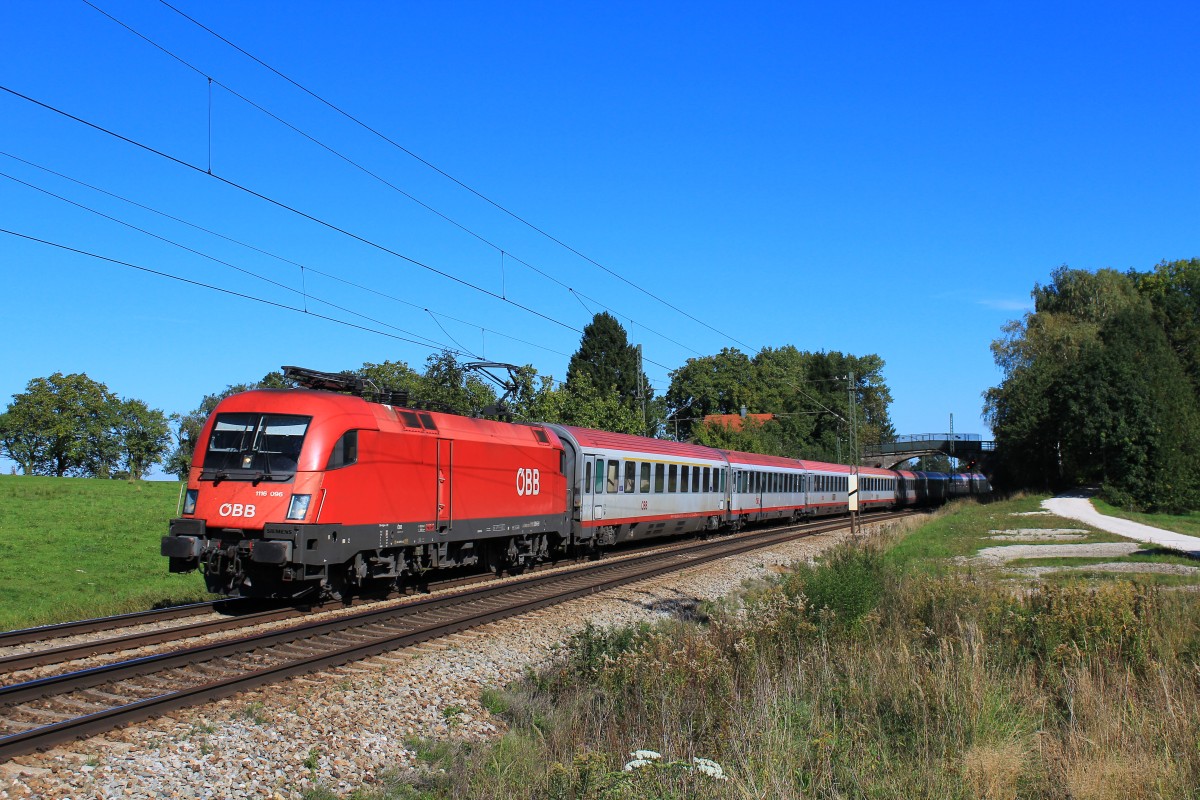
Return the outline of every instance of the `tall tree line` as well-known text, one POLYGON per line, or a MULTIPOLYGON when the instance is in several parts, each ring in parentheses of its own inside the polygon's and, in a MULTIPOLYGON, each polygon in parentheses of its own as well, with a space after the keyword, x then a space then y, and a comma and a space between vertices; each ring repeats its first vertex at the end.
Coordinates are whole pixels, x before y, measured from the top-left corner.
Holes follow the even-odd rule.
POLYGON ((994 359, 1005 375, 1001 385, 985 392, 985 411, 997 440, 998 480, 1004 484, 1049 490, 1084 484, 1098 484, 1110 500, 1123 506, 1175 511, 1200 507, 1200 303, 1200 258, 1161 263, 1149 272, 1058 268, 1048 284, 1033 288, 1034 310, 1018 321, 1010 322, 992 345, 994 359))

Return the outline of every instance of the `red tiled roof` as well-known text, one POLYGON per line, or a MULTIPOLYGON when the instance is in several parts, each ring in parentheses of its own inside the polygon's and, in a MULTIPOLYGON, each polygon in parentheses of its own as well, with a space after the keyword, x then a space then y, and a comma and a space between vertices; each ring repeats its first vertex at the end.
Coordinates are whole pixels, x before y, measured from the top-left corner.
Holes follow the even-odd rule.
POLYGON ((762 424, 774 419, 774 414, 747 414, 745 418, 738 414, 718 414, 706 415, 703 420, 703 424, 710 425, 716 424, 738 431, 742 430, 744 426, 744 419, 752 419, 761 424, 762 424))

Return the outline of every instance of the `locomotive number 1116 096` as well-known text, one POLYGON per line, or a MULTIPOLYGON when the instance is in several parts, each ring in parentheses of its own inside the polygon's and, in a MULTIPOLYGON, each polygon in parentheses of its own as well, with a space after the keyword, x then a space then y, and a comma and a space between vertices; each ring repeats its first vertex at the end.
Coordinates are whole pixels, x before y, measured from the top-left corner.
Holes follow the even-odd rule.
POLYGON ((516 476, 516 488, 518 496, 531 496, 540 494, 540 469, 518 468, 516 476))

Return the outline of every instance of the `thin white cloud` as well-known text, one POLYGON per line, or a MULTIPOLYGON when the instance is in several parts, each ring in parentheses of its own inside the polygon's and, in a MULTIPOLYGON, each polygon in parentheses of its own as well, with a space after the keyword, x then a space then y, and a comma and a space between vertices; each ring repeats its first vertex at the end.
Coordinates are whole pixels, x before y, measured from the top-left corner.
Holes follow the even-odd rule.
POLYGON ((1012 300, 998 300, 984 299, 977 301, 977 304, 996 309, 1007 311, 1029 311, 1033 309, 1033 304, 1031 300, 1014 301, 1012 300))

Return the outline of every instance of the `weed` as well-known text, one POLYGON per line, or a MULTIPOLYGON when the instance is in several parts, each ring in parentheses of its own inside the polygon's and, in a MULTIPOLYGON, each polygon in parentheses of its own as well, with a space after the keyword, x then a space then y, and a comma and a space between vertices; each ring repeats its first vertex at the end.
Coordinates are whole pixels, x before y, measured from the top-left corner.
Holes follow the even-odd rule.
POLYGON ((480 697, 480 704, 491 714, 497 716, 503 716, 508 710, 510 705, 509 700, 505 693, 499 690, 488 687, 482 690, 480 697))
POLYGON ((256 725, 264 725, 268 720, 264 708, 264 703, 260 701, 253 701, 243 708, 239 713, 242 718, 256 725))

